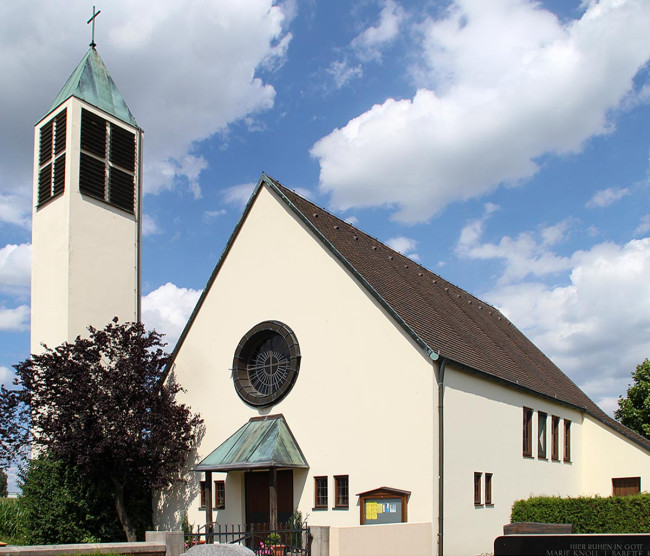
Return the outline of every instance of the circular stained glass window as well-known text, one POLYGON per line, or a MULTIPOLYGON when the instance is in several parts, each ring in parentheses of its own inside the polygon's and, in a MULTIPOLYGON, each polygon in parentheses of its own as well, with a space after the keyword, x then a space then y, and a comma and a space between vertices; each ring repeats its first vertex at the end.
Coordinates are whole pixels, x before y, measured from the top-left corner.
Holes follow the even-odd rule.
POLYGON ((257 407, 268 407, 278 402, 288 394, 296 380, 300 364, 300 352, 298 343, 294 333, 289 327, 278 321, 267 321, 257 325, 242 338, 237 347, 233 363, 233 379, 236 391, 242 400, 248 404, 257 407))

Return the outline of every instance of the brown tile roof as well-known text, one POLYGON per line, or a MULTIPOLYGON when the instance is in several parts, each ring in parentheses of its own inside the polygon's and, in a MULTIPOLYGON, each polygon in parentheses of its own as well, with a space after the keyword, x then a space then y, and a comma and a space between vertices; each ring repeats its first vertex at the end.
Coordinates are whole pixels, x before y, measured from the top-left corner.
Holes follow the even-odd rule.
POLYGON ((262 177, 276 191, 341 261, 352 270, 373 295, 383 304, 424 349, 430 348, 433 352, 485 377, 579 408, 650 451, 650 442, 609 417, 573 382, 498 310, 390 248, 379 241, 310 202, 267 176, 262 177))

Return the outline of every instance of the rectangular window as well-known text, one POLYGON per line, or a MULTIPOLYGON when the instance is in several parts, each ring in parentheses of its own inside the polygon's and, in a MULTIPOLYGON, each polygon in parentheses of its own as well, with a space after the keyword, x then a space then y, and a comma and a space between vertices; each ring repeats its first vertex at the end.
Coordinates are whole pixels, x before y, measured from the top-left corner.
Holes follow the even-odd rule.
POLYGON ((571 462, 571 421, 564 418, 564 462, 571 462))
POLYGON ((533 410, 529 408, 523 407, 523 455, 526 457, 532 457, 532 449, 533 451, 532 442, 533 444, 532 433, 533 410))
POLYGON ((629 477, 625 478, 612 478, 613 496, 628 496, 641 493, 641 481, 640 477, 629 477))
POLYGON ((215 497, 215 509, 225 509, 225 481, 219 480, 221 481, 214 481, 215 497))
POLYGON ((482 473, 478 472, 474 472, 474 505, 477 506, 482 505, 482 495, 481 491, 482 473))
POLYGON ((315 477, 315 508, 327 508, 328 502, 328 480, 326 476, 321 476, 319 477, 315 477))
POLYGON ((551 458, 554 462, 559 460, 559 438, 560 418, 556 416, 552 416, 551 424, 552 424, 551 434, 552 438, 551 443, 551 458))
POLYGON ((485 473, 485 505, 493 505, 492 496, 492 481, 493 473, 485 473))
POLYGON ((198 509, 205 509, 206 507, 206 482, 204 481, 200 481, 200 508, 198 509))
POLYGON ((537 432, 538 438, 538 458, 546 459, 547 455, 547 434, 546 430, 547 424, 547 414, 539 411, 538 416, 538 428, 537 432))
POLYGON ((335 485, 335 508, 349 508, 349 484, 348 475, 334 477, 335 485))

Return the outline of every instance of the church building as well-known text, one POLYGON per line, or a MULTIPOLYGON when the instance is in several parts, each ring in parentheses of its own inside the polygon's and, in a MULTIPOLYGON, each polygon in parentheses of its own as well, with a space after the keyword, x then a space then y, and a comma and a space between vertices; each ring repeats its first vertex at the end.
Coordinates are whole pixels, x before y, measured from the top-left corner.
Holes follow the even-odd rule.
MULTIPOLYGON (((509 518, 513 501, 535 495, 610 495, 645 490, 650 484, 650 442, 610 418, 499 311, 263 174, 257 185, 172 354, 166 377, 184 386, 183 400, 205 420, 205 432, 187 467, 186 481, 161 495, 154 517, 158 529, 178 530, 185 514, 191 523, 277 525, 299 510, 321 534, 313 553, 335 556, 454 555, 489 553, 509 518)), ((123 321, 140 319, 141 131, 95 49, 93 44, 35 130, 32 308, 32 349, 73 339, 89 325, 104 326, 115 314, 123 321)))

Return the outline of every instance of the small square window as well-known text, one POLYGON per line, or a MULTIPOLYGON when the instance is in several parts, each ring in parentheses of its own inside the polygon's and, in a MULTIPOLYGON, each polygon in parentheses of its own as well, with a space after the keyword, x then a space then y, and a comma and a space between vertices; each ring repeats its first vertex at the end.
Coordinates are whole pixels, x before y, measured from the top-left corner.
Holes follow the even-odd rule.
POLYGON ((571 421, 566 419, 564 421, 564 462, 571 462, 571 421))
POLYGON ((529 408, 523 407, 523 456, 528 457, 532 457, 533 449, 532 427, 533 417, 533 410, 529 408))
POLYGON ((547 414, 539 411, 538 416, 538 429, 537 433, 538 439, 538 458, 543 459, 547 459, 547 434, 546 430, 547 424, 547 414))
POLYGON ((214 481, 215 493, 215 509, 225 509, 225 481, 219 480, 221 481, 214 481))
POLYGON ((334 476, 335 484, 335 508, 349 508, 349 479, 347 474, 343 476, 334 476))
POLYGON ((559 460, 559 436, 560 422, 560 418, 556 416, 552 416, 551 425, 551 434, 552 438, 551 443, 551 458, 554 462, 559 460))
POLYGON ((200 481, 200 505, 199 509, 205 509, 206 507, 206 482, 204 481, 200 481))
POLYGON ((492 494, 492 481, 493 473, 485 473, 485 505, 493 505, 492 494))
POLYGON ((482 473, 478 472, 474 472, 474 505, 477 506, 482 505, 482 494, 481 489, 482 477, 482 473))
POLYGON ((321 476, 319 477, 315 477, 315 508, 327 508, 328 502, 328 480, 326 476, 321 476))

